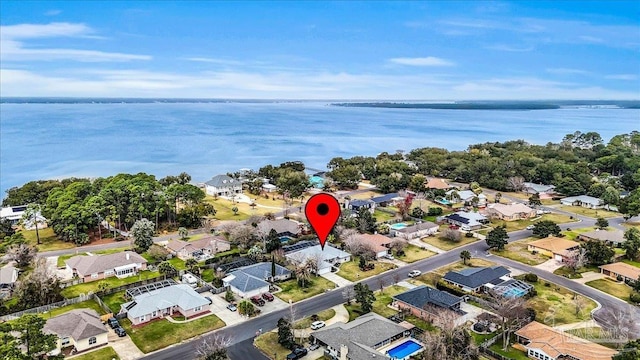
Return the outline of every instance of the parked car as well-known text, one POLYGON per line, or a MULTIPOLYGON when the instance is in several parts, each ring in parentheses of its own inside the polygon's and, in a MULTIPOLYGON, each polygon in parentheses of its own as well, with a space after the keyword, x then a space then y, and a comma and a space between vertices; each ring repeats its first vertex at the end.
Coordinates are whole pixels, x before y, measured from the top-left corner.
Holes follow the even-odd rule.
POLYGON ((250 298, 251 302, 259 306, 263 306, 265 305, 265 301, 259 296, 254 296, 250 298))
POLYGON ((388 253, 383 256, 383 257, 389 260, 394 260, 394 256, 391 254, 388 253))
POLYGON ((203 297, 208 301, 210 305, 211 305, 213 301, 212 300, 210 297, 205 297, 207 296, 203 297))
POLYGON ((123 337, 127 335, 125 330, 121 327, 119 326, 115 328, 114 331, 119 337, 123 337))
POLYGON ((316 330, 321 328, 325 326, 326 325, 324 321, 316 321, 311 324, 311 329, 316 330))
POLYGON ((274 296, 270 293, 267 292, 262 294, 262 298, 270 302, 273 301, 274 301, 274 296))
POLYGON ((526 230, 532 230, 536 227, 533 225, 528 225, 526 228, 526 230))
POLYGON ((299 359, 305 356, 308 352, 306 348, 297 348, 293 350, 292 353, 288 354, 286 358, 288 360, 294 360, 299 359))
POLYGON ((237 307, 233 304, 228 304, 226 308, 231 311, 237 311, 237 307))
POLYGON ((416 277, 421 275, 421 271, 417 270, 413 270, 409 272, 408 276, 412 278, 416 277))
POLYGON ((107 320, 108 325, 113 329, 117 328, 115 327, 120 327, 120 325, 118 321, 115 317, 112 317, 107 320))
POLYGON ((313 351, 319 348, 320 346, 320 345, 316 343, 317 344, 313 344, 309 347, 309 351, 313 351))

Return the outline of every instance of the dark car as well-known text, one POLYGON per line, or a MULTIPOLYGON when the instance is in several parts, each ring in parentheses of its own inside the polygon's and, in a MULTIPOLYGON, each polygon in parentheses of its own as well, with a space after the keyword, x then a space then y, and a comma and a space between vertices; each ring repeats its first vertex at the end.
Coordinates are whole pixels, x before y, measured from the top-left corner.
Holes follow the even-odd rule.
POLYGON ((207 296, 203 297, 208 301, 210 305, 211 305, 213 301, 212 300, 210 297, 205 297, 207 296))
POLYGON ((119 326, 115 328, 114 331, 119 337, 123 337, 126 336, 126 331, 121 327, 119 326))
POLYGON ((288 354, 286 358, 288 360, 294 360, 299 359, 307 355, 308 352, 306 348, 297 348, 293 350, 292 353, 288 354))
POLYGON ((270 302, 273 301, 274 301, 274 296, 270 293, 267 292, 262 294, 262 298, 270 302))
POLYGON ((251 302, 259 306, 263 306, 265 305, 265 301, 259 296, 254 296, 250 298, 251 302))
POLYGON ((117 328, 115 327, 120 327, 120 325, 118 321, 115 317, 112 317, 107 320, 108 325, 113 329, 117 328))

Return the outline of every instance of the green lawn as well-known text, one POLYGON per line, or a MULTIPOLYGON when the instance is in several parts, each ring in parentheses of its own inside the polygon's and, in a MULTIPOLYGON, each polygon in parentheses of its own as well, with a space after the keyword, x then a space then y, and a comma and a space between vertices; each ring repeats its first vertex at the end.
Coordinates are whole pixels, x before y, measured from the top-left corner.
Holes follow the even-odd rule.
MULTIPOLYGON (((317 313, 318 319, 320 321, 325 321, 334 317, 336 313, 334 309, 327 309, 317 313)), ((311 317, 307 317, 297 322, 293 325, 295 329, 304 329, 310 327, 310 326, 312 322, 311 317)))
POLYGON ((640 268, 640 263, 639 261, 635 261, 627 259, 623 259, 622 262, 636 267, 640 268))
POLYGON ((591 231, 596 229, 595 225, 594 227, 589 227, 579 228, 568 230, 562 231, 562 234, 564 234, 566 239, 573 240, 580 234, 591 231))
POLYGON ((585 208, 577 206, 568 206, 564 205, 559 208, 565 211, 585 216, 595 218, 601 217, 606 218, 618 217, 622 215, 618 212, 614 212, 601 209, 596 210, 592 209, 585 208))
POLYGON ((630 296, 632 292, 632 288, 625 284, 617 282, 608 278, 603 279, 595 280, 584 283, 587 285, 609 294, 623 300, 628 302, 630 296))
POLYGON ((225 326, 224 322, 214 315, 210 315, 185 323, 178 324, 169 322, 165 319, 161 320, 156 320, 141 326, 133 328, 129 320, 125 318, 119 322, 123 326, 134 343, 142 352, 147 353, 178 343, 196 336, 225 326))
POLYGON ((98 350, 92 351, 88 353, 74 357, 73 356, 73 360, 118 360, 120 359, 118 355, 112 347, 108 346, 109 347, 104 347, 98 350))
POLYGON ((536 296, 527 300, 527 305, 536 310, 536 320, 551 326, 578 322, 590 319, 590 312, 596 307, 596 303, 592 300, 581 295, 577 295, 582 299, 583 306, 576 315, 576 307, 574 299, 575 293, 565 288, 541 279, 538 282, 533 284, 537 292, 536 296), (546 282, 550 286, 545 286, 546 282))
POLYGON ((67 260, 75 256, 84 255, 87 253, 81 252, 77 254, 67 254, 59 256, 57 260, 57 266, 58 268, 62 268, 66 267, 66 260, 67 260))
POLYGON ((68 249, 76 247, 74 243, 70 242, 65 242, 57 238, 54 233, 52 228, 46 228, 44 229, 39 229, 38 231, 40 238, 41 245, 37 245, 37 238, 35 230, 22 230, 20 231, 24 236, 27 243, 37 247, 40 252, 58 250, 68 249))
POLYGON ((312 285, 303 289, 299 287, 296 279, 294 279, 276 284, 283 290, 274 295, 287 302, 291 301, 296 302, 325 292, 326 290, 335 289, 335 284, 332 282, 322 277, 319 276, 311 278, 312 285))
POLYGON ((87 294, 90 292, 97 292, 99 283, 103 282, 107 282, 110 288, 114 288, 119 286, 128 284, 157 277, 159 281, 163 278, 158 271, 142 271, 136 276, 132 276, 124 278, 111 277, 106 279, 89 282, 71 286, 63 289, 61 293, 65 298, 74 298, 82 294, 87 294))
POLYGON ((201 271, 200 276, 205 282, 209 282, 209 283, 213 281, 215 277, 215 274, 214 269, 210 268, 206 268, 206 269, 201 271))
POLYGON ((578 269, 574 272, 566 266, 562 266, 554 271, 553 273, 557 275, 563 276, 568 278, 575 279, 582 278, 582 273, 590 271, 596 272, 600 272, 598 268, 594 266, 585 266, 578 269))
POLYGON ((594 341, 601 345, 616 349, 618 344, 609 343, 601 341, 600 339, 604 339, 607 340, 620 335, 618 334, 613 334, 609 333, 605 330, 600 327, 585 327, 587 328, 573 329, 567 330, 566 332, 575 336, 591 341, 598 340, 594 341))
POLYGON ((267 332, 255 338, 254 342, 254 346, 271 359, 286 359, 286 356, 292 352, 278 343, 278 336, 276 332, 267 332))
POLYGON ((121 305, 129 301, 129 300, 125 299, 125 290, 117 292, 112 294, 100 297, 101 299, 111 310, 115 315, 120 311, 121 305))
POLYGON ((381 211, 376 209, 374 212, 373 216, 375 217, 377 223, 378 222, 384 222, 396 219, 396 215, 395 214, 391 214, 387 212, 381 211))
POLYGON ((544 220, 549 220, 553 221, 557 223, 565 223, 573 221, 569 216, 562 214, 558 214, 552 213, 550 214, 545 214, 541 216, 534 219, 527 219, 511 221, 506 221, 495 219, 491 220, 492 227, 497 227, 502 225, 506 225, 506 231, 509 232, 513 231, 522 230, 536 222, 544 220))
POLYGON ((63 314, 72 310, 79 309, 87 308, 95 310, 99 315, 104 315, 106 313, 95 300, 88 300, 82 302, 53 309, 51 311, 40 314, 46 319, 51 318, 63 314))
POLYGON ((354 261, 349 261, 341 264, 337 275, 354 282, 376 275, 388 270, 393 269, 397 266, 393 264, 375 261, 368 262, 375 264, 375 268, 371 270, 365 271, 360 270, 359 265, 359 261, 354 256, 354 261))
POLYGON ((476 344, 479 345, 483 343, 483 342, 496 336, 496 333, 484 334, 479 334, 473 331, 469 330, 469 334, 473 337, 476 344))
POLYGON ((539 239, 530 238, 510 243, 506 245, 504 250, 502 251, 491 250, 492 253, 497 255, 503 257, 529 265, 534 266, 542 263, 550 259, 549 258, 539 253, 535 254, 532 253, 527 250, 527 246, 528 242, 534 241, 539 239))
POLYGON ((481 258, 472 258, 464 264, 462 260, 454 262, 450 264, 437 269, 434 272, 440 275, 444 276, 447 272, 452 271, 458 271, 466 268, 475 267, 487 267, 496 265, 492 262, 481 258))
POLYGON ((219 198, 215 199, 211 196, 207 196, 205 201, 213 205, 216 210, 216 214, 213 218, 220 220, 247 220, 253 213, 258 214, 262 214, 268 212, 277 212, 277 209, 269 209, 267 212, 265 208, 256 207, 256 210, 252 210, 248 203, 237 203, 233 204, 231 201, 219 198), (236 216, 232 210, 234 206, 238 208, 238 212, 236 216))
MULTIPOLYGON (((526 353, 522 351, 516 349, 511 346, 512 345, 508 346, 507 351, 502 350, 503 345, 502 340, 498 340, 496 343, 489 347, 489 349, 512 360, 529 360, 526 353)), ((511 337, 511 344, 513 344, 514 338, 514 334, 511 337)))
POLYGON ((175 257, 167 261, 177 270, 185 270, 186 268, 185 261, 177 257, 175 257))
POLYGON ((430 257, 437 254, 431 251, 422 249, 414 245, 410 244, 404 249, 405 254, 402 256, 396 256, 397 259, 405 262, 410 263, 430 257))
POLYGON ((466 237, 462 233, 461 241, 456 243, 446 239, 438 237, 429 237, 423 238, 420 240, 443 250, 450 250, 479 240, 478 238, 472 237, 470 238, 466 237))

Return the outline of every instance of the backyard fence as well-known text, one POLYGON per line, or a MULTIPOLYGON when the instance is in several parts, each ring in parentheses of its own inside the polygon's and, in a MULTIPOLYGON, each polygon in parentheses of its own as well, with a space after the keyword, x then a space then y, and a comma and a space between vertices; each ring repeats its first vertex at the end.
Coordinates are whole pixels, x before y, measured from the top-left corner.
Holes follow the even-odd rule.
POLYGON ((47 312, 53 309, 65 306, 74 304, 92 299, 94 295, 85 295, 70 299, 68 299, 55 303, 44 305, 39 307, 28 309, 14 313, 2 316, 0 316, 0 320, 5 321, 15 320, 25 314, 37 314, 47 312))

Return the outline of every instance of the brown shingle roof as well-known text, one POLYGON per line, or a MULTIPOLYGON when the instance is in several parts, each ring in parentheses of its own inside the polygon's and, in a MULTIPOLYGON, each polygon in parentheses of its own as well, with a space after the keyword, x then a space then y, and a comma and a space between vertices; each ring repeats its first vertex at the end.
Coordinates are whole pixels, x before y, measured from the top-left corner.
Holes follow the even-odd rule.
POLYGON ((76 342, 80 340, 99 335, 108 332, 102 323, 99 316, 95 310, 91 309, 75 309, 61 315, 48 319, 43 328, 45 332, 57 334, 60 338, 68 337, 72 337, 76 342))
POLYGON ((451 186, 447 184, 445 180, 440 178, 433 178, 429 179, 426 185, 426 188, 431 189, 441 189, 445 190, 450 188, 451 186))
POLYGON ((490 208, 504 216, 510 217, 516 214, 522 213, 529 214, 535 211, 533 209, 521 203, 507 204, 501 204, 491 204, 490 208))
POLYGON ((562 356, 571 356, 580 360, 611 360, 612 356, 617 353, 616 351, 583 339, 577 337, 570 334, 558 331, 546 325, 533 321, 516 332, 516 335, 523 337, 530 340, 526 347, 532 349, 538 349, 555 358, 562 356))
POLYGON ((564 255, 566 251, 572 248, 579 246, 577 242, 556 237, 548 237, 543 239, 531 242, 528 245, 553 252, 555 254, 560 254, 564 255))
POLYGON ((373 234, 375 235, 367 234, 362 234, 357 237, 365 242, 369 244, 373 245, 374 251, 379 252, 384 251, 388 249, 385 245, 389 244, 394 240, 386 236, 379 234, 373 234))
POLYGON ((75 256, 66 261, 67 265, 76 270, 79 275, 83 276, 91 274, 104 272, 106 270, 113 269, 117 267, 136 263, 145 264, 148 262, 136 252, 126 251, 117 253, 105 255, 87 256, 75 256))
POLYGON ((640 268, 621 262, 618 262, 599 266, 601 269, 610 271, 628 278, 636 280, 640 277, 640 268))
POLYGON ((621 243, 627 241, 624 237, 624 231, 620 230, 606 231, 608 230, 595 230, 587 232, 578 235, 581 237, 603 241, 609 241, 617 243, 621 243))

